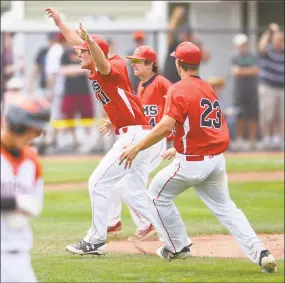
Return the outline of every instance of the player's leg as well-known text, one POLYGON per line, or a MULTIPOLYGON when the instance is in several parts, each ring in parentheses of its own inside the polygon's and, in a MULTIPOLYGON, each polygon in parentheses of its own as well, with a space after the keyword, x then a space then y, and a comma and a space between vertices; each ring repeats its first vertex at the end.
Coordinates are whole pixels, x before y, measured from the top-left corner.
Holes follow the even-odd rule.
MULTIPOLYGON (((135 233, 127 239, 130 241, 146 240, 157 232, 154 227, 143 215, 141 215, 134 202, 134 198, 132 189, 129 191, 125 190, 122 197, 129 208, 133 220, 136 225, 137 229, 135 233)), ((147 172, 147 179, 149 176, 149 174, 157 168, 161 162, 162 158, 161 157, 162 153, 166 151, 166 141, 165 139, 152 146, 149 150, 149 155, 150 157, 147 163, 148 163, 146 168, 147 172)), ((145 199, 145 194, 139 194, 136 196, 137 200, 137 203, 141 203, 145 202, 144 197, 145 199), (142 198, 141 201, 138 198, 142 198)), ((145 186, 145 190, 147 189, 145 186)))
MULTIPOLYGON (((113 231, 116 233, 118 227, 116 227, 121 220, 121 199, 129 208, 132 219, 135 224, 137 228, 136 233, 129 238, 130 241, 144 240, 151 236, 155 233, 155 229, 148 220, 143 217, 132 203, 132 198, 128 196, 125 183, 125 178, 116 184, 116 185, 110 196, 110 200, 109 205, 110 209, 109 214, 108 232, 110 229, 110 234, 114 234, 113 231)), ((152 147, 151 151, 148 169, 151 173, 159 165, 161 161, 161 157, 162 153, 166 150, 166 141, 164 140, 152 147)), ((144 197, 145 199, 145 194, 139 194, 136 198, 143 197, 141 202, 145 202, 144 197)))
MULTIPOLYGON (((260 263, 260 258, 262 251, 265 251, 265 247, 256 234, 242 211, 236 207, 235 203, 231 199, 229 195, 228 185, 228 181, 225 166, 225 160, 223 155, 220 155, 213 158, 217 160, 217 166, 213 167, 214 169, 203 182, 194 186, 196 192, 200 198, 218 219, 229 231, 236 239, 244 253, 248 256, 249 259, 258 264, 260 263)), ((269 260, 273 259, 272 255, 266 256, 269 260)))
POLYGON ((163 257, 167 258, 177 254, 186 248, 186 253, 180 253, 183 255, 191 255, 188 247, 189 243, 189 240, 185 226, 178 210, 173 201, 177 196, 183 192, 190 186, 184 176, 187 176, 183 163, 176 160, 172 163, 160 171, 155 177, 151 183, 149 188, 148 193, 152 201, 152 208, 154 219, 154 224, 160 236, 162 237, 165 244, 165 248, 159 250, 163 257))
POLYGON ((122 208, 121 192, 124 188, 124 178, 119 181, 112 189, 109 198, 109 204, 108 202, 109 207, 108 226, 108 235, 116 235, 122 232, 121 214, 122 208))
POLYGON ((13 254, 3 252, 2 254, 1 252, 1 282, 37 282, 37 280, 31 264, 31 260, 30 255, 28 252, 21 252, 13 254))

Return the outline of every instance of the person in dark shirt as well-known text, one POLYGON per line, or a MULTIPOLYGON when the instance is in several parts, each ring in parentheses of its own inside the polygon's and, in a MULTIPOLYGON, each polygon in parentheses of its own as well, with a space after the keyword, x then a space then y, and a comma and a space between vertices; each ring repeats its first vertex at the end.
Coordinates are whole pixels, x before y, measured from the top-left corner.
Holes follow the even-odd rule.
POLYGON ((168 26, 167 40, 168 48, 167 54, 164 65, 164 75, 167 79, 173 83, 179 82, 180 78, 177 71, 175 63, 175 58, 167 55, 175 51, 177 47, 181 42, 185 41, 189 41, 193 43, 199 47, 201 51, 202 59, 205 62, 209 60, 209 55, 200 39, 197 34, 194 34, 192 30, 188 25, 184 25, 177 29, 178 24, 183 17, 185 11, 184 7, 177 6, 174 10, 170 18, 168 26))
MULTIPOLYGON (((64 90, 63 98, 61 108, 63 119, 75 119, 76 114, 80 114, 80 118, 83 119, 94 118, 93 103, 89 88, 88 77, 88 72, 82 69, 78 63, 80 63, 80 59, 74 50, 69 48, 63 52, 61 59, 61 74, 65 77, 64 90)), ((76 147, 79 145, 74 126, 70 128, 73 138, 73 146, 76 147)), ((89 129, 86 127, 86 133, 89 134, 89 129)))
MULTIPOLYGON (((142 31, 137 31, 132 34, 132 37, 134 44, 135 47, 131 49, 127 52, 127 56, 131 56, 138 47, 145 45, 146 40, 146 36, 144 32, 142 31)), ((137 95, 137 91, 138 87, 140 81, 138 77, 135 76, 131 66, 129 62, 128 63, 129 75, 133 90, 135 95, 137 95)))
POLYGON ((57 34, 58 33, 52 32, 48 34, 48 41, 47 46, 42 47, 36 54, 33 68, 28 87, 29 89, 29 93, 34 93, 35 91, 35 87, 37 79, 38 81, 39 91, 43 96, 47 96, 48 92, 47 91, 47 80, 45 71, 46 57, 48 51, 51 46, 57 41, 56 38, 57 34))
POLYGON ((260 70, 259 68, 258 57, 253 54, 249 51, 248 40, 247 36, 244 34, 239 34, 234 37, 233 43, 237 49, 237 52, 233 58, 232 63, 232 73, 234 77, 234 83, 235 105, 238 107, 239 111, 236 130, 236 140, 233 145, 233 149, 240 150, 242 149, 247 150, 251 150, 256 149, 257 144, 256 143, 257 127, 259 107, 258 90, 258 75, 260 70), (245 125, 248 129, 249 143, 243 140, 244 129, 245 125))

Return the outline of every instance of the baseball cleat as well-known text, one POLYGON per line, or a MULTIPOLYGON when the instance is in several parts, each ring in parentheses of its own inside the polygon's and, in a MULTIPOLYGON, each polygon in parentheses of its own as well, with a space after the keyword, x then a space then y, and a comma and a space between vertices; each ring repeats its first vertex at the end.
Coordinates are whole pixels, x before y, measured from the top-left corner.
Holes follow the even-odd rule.
POLYGON ((145 230, 142 230, 137 232, 133 235, 128 238, 128 241, 141 241, 145 240, 150 237, 156 233, 157 233, 153 225, 151 223, 149 227, 149 228, 145 230))
POLYGON ((105 242, 98 244, 91 244, 87 242, 83 241, 80 241, 76 244, 72 245, 68 245, 66 246, 66 250, 74 254, 77 254, 82 256, 85 255, 104 255, 106 254, 106 250, 105 252, 107 246, 105 242))
POLYGON ((122 231, 122 224, 120 220, 115 226, 109 227, 108 226, 107 234, 110 235, 116 236, 117 235, 121 233, 122 231))
POLYGON ((271 253, 267 250, 263 250, 262 252, 261 250, 259 264, 262 270, 262 272, 267 273, 273 273, 277 272, 276 262, 274 258, 271 253))
POLYGON ((169 261, 177 259, 185 259, 191 257, 191 253, 190 248, 191 245, 184 247, 180 252, 174 253, 170 252, 166 247, 160 247, 160 248, 156 250, 156 254, 163 259, 169 261))

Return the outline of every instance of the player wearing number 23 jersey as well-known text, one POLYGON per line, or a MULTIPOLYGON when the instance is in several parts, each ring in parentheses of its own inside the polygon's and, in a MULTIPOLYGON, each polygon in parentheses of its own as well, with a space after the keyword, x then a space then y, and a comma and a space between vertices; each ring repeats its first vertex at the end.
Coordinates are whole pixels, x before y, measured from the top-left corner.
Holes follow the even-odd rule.
POLYGON ((165 114, 175 119, 176 121, 175 128, 176 136, 174 140, 174 146, 178 153, 189 155, 216 155, 224 152, 227 148, 229 144, 229 133, 225 118, 221 110, 218 99, 211 86, 204 80, 197 76, 187 76, 187 77, 173 85, 169 90, 165 107, 165 114))
POLYGON ((185 259, 191 256, 191 241, 178 210, 174 203, 174 199, 188 188, 192 187, 204 203, 235 238, 249 259, 260 266, 264 272, 276 272, 276 261, 257 236, 242 211, 238 208, 230 197, 227 178, 225 159, 223 154, 229 145, 229 131, 216 96, 211 86, 197 75, 201 59, 201 50, 191 42, 182 42, 171 55, 176 58, 175 63, 181 81, 170 87, 167 97, 165 114, 161 120, 144 139, 126 149, 120 159, 121 164, 126 159, 126 168, 130 166, 140 151, 145 150, 167 135, 174 125, 176 132, 174 143, 176 154, 174 161, 158 173, 154 178, 149 187, 148 194, 152 200, 155 227, 161 236, 165 246, 158 249, 155 253, 160 257, 167 260, 185 259))

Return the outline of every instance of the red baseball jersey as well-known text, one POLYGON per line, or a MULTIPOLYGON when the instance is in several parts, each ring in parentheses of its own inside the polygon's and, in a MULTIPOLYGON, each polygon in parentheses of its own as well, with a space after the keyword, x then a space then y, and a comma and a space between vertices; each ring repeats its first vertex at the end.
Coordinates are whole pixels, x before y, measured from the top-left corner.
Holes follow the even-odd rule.
POLYGON ((160 121, 164 113, 164 109, 166 100, 166 95, 168 90, 172 83, 164 77, 158 74, 157 74, 144 83, 140 82, 138 86, 138 97, 140 97, 142 102, 145 114, 149 121, 149 124, 153 127, 160 121))
POLYGON ((201 78, 193 76, 188 76, 171 86, 167 95, 165 109, 165 114, 168 115, 176 120, 175 129, 176 133, 174 141, 174 146, 178 153, 188 155, 216 155, 224 152, 228 147, 230 139, 227 124, 219 103, 218 99, 211 86, 201 78))
POLYGON ((101 102, 113 126, 118 129, 126 126, 135 125, 149 125, 147 119, 144 114, 143 108, 140 99, 134 95, 128 75, 128 73, 125 61, 120 56, 116 55, 110 59, 111 69, 110 75, 103 75, 99 72, 95 70, 90 74, 89 79, 92 80, 92 85, 95 93, 95 97, 101 102))

